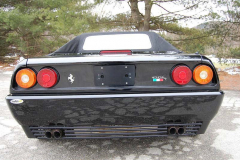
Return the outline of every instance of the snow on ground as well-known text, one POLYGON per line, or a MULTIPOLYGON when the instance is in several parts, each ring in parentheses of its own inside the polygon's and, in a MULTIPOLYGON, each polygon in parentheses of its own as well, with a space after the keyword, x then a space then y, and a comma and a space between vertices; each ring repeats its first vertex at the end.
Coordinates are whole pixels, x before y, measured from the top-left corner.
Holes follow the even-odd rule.
MULTIPOLYGON (((12 72, 17 64, 23 60, 24 60, 24 57, 19 57, 18 61, 17 59, 16 62, 10 64, 6 67, 0 66, 0 71, 4 73, 2 74, 12 74, 12 72)), ((8 57, 11 58, 15 56, 6 56, 4 57, 8 57)))
POLYGON ((20 57, 18 61, 17 59, 17 63, 22 62, 20 61, 24 60, 24 57, 20 57))
POLYGON ((206 57, 210 59, 214 64, 216 68, 218 68, 218 71, 222 71, 226 72, 231 75, 233 75, 240 74, 240 66, 239 68, 240 63, 240 59, 224 58, 220 58, 220 59, 215 57, 214 55, 207 55, 206 57), (217 66, 220 66, 219 69, 217 66), (221 69, 222 68, 224 69, 221 69))
POLYGON ((226 64, 235 65, 240 64, 240 59, 228 58, 218 58, 214 55, 206 55, 206 57, 210 59, 213 63, 219 63, 226 64))
POLYGON ((232 68, 228 68, 224 70, 226 72, 231 75, 240 74, 240 69, 236 67, 230 67, 232 68))
POLYGON ((2 73, 5 74, 10 74, 10 75, 14 72, 12 71, 6 71, 2 73))

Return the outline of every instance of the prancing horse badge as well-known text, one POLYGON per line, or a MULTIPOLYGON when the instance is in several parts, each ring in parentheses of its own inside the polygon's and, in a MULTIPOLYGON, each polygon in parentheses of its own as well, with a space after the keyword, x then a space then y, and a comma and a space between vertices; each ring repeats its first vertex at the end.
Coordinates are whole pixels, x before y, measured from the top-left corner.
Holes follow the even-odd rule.
POLYGON ((72 74, 70 74, 68 78, 69 82, 72 84, 73 84, 75 77, 74 78, 72 74))

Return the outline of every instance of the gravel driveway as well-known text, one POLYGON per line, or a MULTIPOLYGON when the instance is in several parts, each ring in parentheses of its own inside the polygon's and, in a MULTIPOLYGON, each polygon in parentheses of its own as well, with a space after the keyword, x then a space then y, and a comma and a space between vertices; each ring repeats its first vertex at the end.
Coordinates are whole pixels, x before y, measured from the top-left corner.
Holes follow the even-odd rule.
POLYGON ((46 140, 28 139, 25 135, 21 128, 12 116, 5 102, 5 97, 9 92, 9 85, 11 76, 11 72, 4 72, 0 71, 0 159, 9 159, 13 160, 28 159, 79 159, 84 160, 91 159, 104 160, 111 159, 118 160, 122 159, 126 160, 139 159, 165 159, 163 160, 172 159, 184 160, 189 159, 216 159, 220 160, 233 159, 240 160, 240 91, 225 91, 225 97, 221 108, 214 120, 211 122, 207 131, 204 135, 199 135, 195 137, 182 137, 178 138, 174 137, 164 138, 136 138, 132 139, 92 140, 46 140))

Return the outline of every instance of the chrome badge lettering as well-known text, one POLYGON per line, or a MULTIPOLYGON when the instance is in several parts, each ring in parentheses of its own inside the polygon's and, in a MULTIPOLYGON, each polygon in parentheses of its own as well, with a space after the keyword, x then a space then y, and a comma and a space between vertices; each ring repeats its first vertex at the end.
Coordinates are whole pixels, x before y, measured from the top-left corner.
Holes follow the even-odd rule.
POLYGON ((24 102, 22 99, 12 99, 10 102, 13 104, 20 104, 24 102))
POLYGON ((73 84, 75 77, 74 78, 72 74, 70 74, 68 78, 69 82, 72 84, 73 84))

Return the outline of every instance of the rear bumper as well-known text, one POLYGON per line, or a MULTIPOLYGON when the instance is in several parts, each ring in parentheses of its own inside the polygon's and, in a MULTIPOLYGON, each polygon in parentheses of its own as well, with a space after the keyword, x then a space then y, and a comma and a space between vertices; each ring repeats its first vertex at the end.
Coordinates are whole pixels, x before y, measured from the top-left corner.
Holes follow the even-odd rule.
POLYGON ((75 126, 85 126, 108 125, 139 125, 143 124, 156 125, 170 123, 187 123, 200 122, 203 124, 197 133, 199 134, 204 133, 210 121, 216 115, 224 97, 224 92, 189 92, 187 93, 163 93, 141 94, 123 94, 101 95, 62 95, 40 96, 7 96, 6 99, 9 107, 13 115, 20 125, 22 125, 28 137, 32 137, 32 133, 27 133, 30 126, 48 126, 52 125, 75 126), (19 99, 23 100, 23 103, 17 104, 10 103, 14 99, 19 99))

